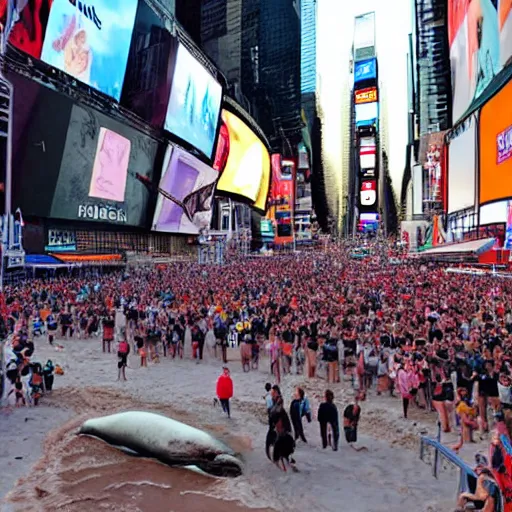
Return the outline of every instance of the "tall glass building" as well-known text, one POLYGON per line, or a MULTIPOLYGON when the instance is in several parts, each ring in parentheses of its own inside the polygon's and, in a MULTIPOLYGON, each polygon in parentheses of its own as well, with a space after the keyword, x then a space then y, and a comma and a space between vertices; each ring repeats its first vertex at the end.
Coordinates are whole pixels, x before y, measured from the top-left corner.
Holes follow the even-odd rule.
POLYGON ((301 5, 301 94, 313 93, 316 89, 316 0, 302 0, 301 5))

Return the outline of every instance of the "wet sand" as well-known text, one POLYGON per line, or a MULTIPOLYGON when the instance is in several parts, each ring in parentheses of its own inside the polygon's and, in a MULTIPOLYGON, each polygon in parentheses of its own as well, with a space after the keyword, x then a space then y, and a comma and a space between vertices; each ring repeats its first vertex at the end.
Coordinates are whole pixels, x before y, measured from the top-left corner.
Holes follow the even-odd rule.
MULTIPOLYGON (((368 446, 368 452, 355 453, 342 441, 339 453, 321 449, 317 422, 305 426, 308 445, 299 444, 296 454, 300 474, 283 473, 267 461, 263 450, 266 426, 262 387, 269 377, 265 361, 259 371, 244 374, 238 359, 230 364, 235 385, 232 420, 228 420, 211 404, 221 363, 214 361, 197 364, 189 360, 165 360, 147 369, 137 369, 137 359, 131 356, 127 382, 116 382, 116 356, 100 353, 98 340, 64 342, 65 352, 57 353, 41 340, 36 349, 40 362, 49 358, 65 367, 65 376, 56 377, 54 394, 44 398, 41 407, 3 412, 0 426, 8 433, 7 448, 0 452, 0 465, 13 469, 0 484, 0 499, 5 498, 1 511, 95 511, 99 510, 201 512, 260 510, 265 512, 294 510, 300 512, 322 511, 395 512, 444 512, 454 507, 456 477, 433 480, 430 468, 418 460, 418 431, 435 432, 435 417, 415 410, 409 423, 401 420, 396 400, 372 397, 363 406, 360 444, 368 446), (75 435, 83 420, 124 410, 147 410, 161 413, 210 432, 241 454, 247 467, 244 475, 236 479, 216 479, 183 469, 170 468, 152 460, 132 457, 96 439, 75 435), (24 459, 14 459, 19 453, 24 459)), ((287 376, 282 386, 287 403, 295 384, 304 384, 315 411, 326 385, 323 381, 305 382, 302 376, 287 376)), ((354 397, 349 384, 332 385, 339 411, 354 397)))

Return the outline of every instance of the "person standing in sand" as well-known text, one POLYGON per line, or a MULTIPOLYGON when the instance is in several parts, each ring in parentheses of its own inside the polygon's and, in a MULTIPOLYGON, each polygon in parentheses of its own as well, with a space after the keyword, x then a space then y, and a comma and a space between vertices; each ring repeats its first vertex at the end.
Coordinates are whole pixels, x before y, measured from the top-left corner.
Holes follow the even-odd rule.
POLYGON ((224 414, 225 412, 230 419, 230 400, 233 396, 233 382, 231 378, 229 369, 227 367, 223 367, 223 372, 217 380, 216 391, 217 396, 221 404, 224 414))

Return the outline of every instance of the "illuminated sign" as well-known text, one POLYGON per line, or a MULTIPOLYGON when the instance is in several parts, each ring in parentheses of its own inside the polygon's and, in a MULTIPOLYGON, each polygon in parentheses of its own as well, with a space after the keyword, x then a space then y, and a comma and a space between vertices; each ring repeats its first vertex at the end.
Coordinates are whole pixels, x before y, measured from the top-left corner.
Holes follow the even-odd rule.
POLYGON ((366 181, 361 184, 360 201, 362 206, 373 206, 376 202, 377 197, 376 192, 376 181, 372 180, 373 181, 366 181))
POLYGON ((355 104, 361 104, 374 102, 378 101, 377 87, 370 87, 372 88, 367 88, 355 91, 355 104))
POLYGON ((497 164, 500 164, 512 157, 512 126, 509 127, 497 135, 496 139, 497 145, 497 164))

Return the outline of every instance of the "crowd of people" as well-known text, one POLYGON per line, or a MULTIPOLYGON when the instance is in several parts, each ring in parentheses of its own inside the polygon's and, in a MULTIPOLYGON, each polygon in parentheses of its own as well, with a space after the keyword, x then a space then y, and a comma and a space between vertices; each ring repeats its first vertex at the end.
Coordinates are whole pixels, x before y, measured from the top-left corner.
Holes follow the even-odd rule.
MULTIPOLYGON (((112 351, 112 342, 127 341, 119 355, 119 378, 125 378, 126 359, 132 343, 142 366, 161 357, 184 357, 186 331, 190 328, 192 356, 199 362, 207 351, 227 362, 227 346, 237 338, 245 371, 256 368, 261 350, 268 352, 275 385, 289 372, 303 372, 306 378, 323 377, 332 388, 342 377, 352 380, 360 400, 366 400, 369 393, 399 395, 405 419, 413 406, 437 412, 443 431, 461 430, 456 450, 476 437, 488 437, 493 450, 488 469, 500 488, 509 512, 512 502, 512 281, 500 277, 448 273, 444 266, 405 260, 391 264, 388 246, 369 245, 366 259, 350 259, 350 251, 341 245, 316 253, 250 258, 220 266, 201 266, 191 263, 111 273, 88 279, 67 277, 50 281, 35 281, 6 289, 7 330, 12 331, 23 324, 28 339, 16 334, 19 346, 18 372, 33 349, 30 331, 44 325, 50 344, 63 337, 87 338, 101 333, 104 351, 112 351)), ((340 428, 335 426, 332 395, 327 395, 321 412, 323 444, 336 446, 340 428)), ((300 390, 292 409, 289 434, 302 416, 300 390)), ((300 427, 291 438, 304 439, 300 427)), ((284 431, 275 421, 273 432, 284 431)))

